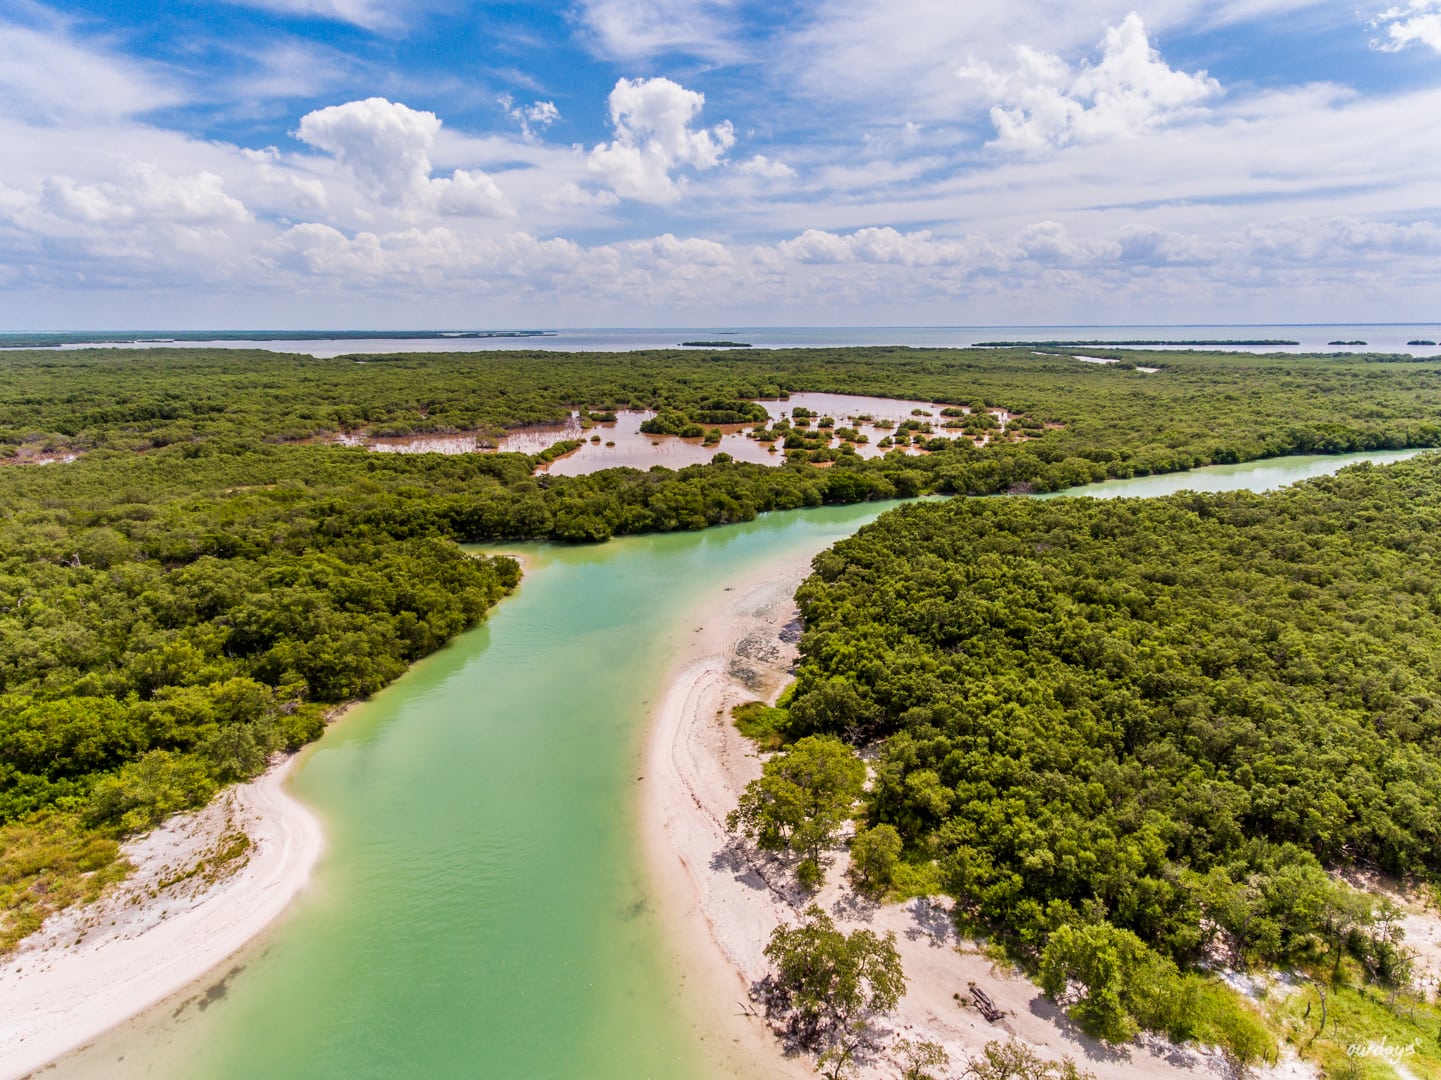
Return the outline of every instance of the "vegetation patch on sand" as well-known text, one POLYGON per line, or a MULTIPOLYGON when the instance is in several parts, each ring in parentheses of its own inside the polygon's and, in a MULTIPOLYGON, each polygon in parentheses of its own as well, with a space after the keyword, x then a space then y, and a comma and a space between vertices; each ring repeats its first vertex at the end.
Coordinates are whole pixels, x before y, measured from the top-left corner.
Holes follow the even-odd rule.
POLYGON ((0 910, 4 910, 0 927, 0 955, 14 948, 19 941, 40 928, 50 915, 74 903, 90 903, 99 897, 106 887, 124 878, 130 866, 119 859, 119 844, 110 837, 83 830, 75 816, 53 811, 35 816, 23 824, 9 823, 0 829, 0 910))

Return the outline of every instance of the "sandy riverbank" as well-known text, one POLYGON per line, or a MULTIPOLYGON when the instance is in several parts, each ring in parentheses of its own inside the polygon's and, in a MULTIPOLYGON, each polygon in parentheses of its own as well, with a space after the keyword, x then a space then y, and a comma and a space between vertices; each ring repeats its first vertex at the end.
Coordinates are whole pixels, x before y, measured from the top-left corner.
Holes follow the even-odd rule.
POLYGON ((126 845, 123 852, 137 870, 96 904, 59 911, 0 965, 0 1077, 21 1077, 177 992, 226 960, 281 914, 306 884, 324 845, 319 819, 283 789, 296 757, 289 757, 252 782, 226 790, 202 810, 174 818, 159 829, 126 845))
MULTIPOLYGON (((794 633, 783 633, 796 616, 792 593, 809 570, 810 551, 730 585, 696 622, 697 630, 654 719, 648 746, 642 825, 662 915, 686 971, 690 1002, 708 1018, 702 1023, 717 1076, 815 1076, 810 1060, 786 1059, 761 1020, 743 1012, 750 984, 766 972, 763 949, 772 929, 814 900, 848 931, 862 926, 895 933, 910 986, 898 1012, 887 1021, 899 1036, 941 1043, 957 1070, 989 1041, 1017 1036, 1050 1060, 1068 1056, 1100 1080, 1143 1080, 1157 1076, 1218 1077, 1229 1075, 1220 1055, 1163 1044, 1109 1048, 1082 1035, 1026 978, 993 964, 971 943, 957 939, 944 900, 878 907, 859 900, 843 883, 844 854, 829 869, 826 886, 814 898, 800 895, 781 866, 732 845, 722 823, 746 783, 760 774, 761 759, 729 720, 731 706, 757 697, 772 701, 786 682, 795 656, 794 633), (974 981, 1009 1015, 993 1024, 957 1001, 974 981)), ((861 1073, 867 1077, 896 1076, 895 1063, 880 1058, 861 1073)), ((1268 1072, 1272 1077, 1314 1075, 1294 1060, 1268 1072)))

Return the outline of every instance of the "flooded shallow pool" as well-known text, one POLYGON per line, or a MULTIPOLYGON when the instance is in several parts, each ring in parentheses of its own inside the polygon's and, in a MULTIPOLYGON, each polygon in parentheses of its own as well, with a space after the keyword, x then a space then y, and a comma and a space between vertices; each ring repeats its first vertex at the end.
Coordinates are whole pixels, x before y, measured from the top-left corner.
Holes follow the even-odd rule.
MULTIPOLYGON (((751 436, 756 424, 722 425, 720 441, 645 433, 640 428, 655 412, 624 409, 613 423, 588 423, 575 411, 564 423, 532 425, 514 431, 492 444, 473 433, 423 434, 408 436, 339 435, 335 441, 343 445, 362 446, 375 452, 457 454, 492 451, 537 454, 564 440, 582 440, 584 445, 537 470, 560 475, 584 475, 615 467, 647 469, 658 465, 672 470, 710 462, 718 452, 727 453, 736 460, 776 466, 786 461, 781 441, 766 442, 751 436)), ((925 426, 917 433, 926 438, 966 438, 980 446, 1008 432, 1011 416, 1005 409, 988 409, 996 427, 968 433, 961 426, 972 412, 969 406, 891 398, 803 391, 783 400, 760 400, 771 421, 789 420, 802 430, 813 433, 846 429, 854 438, 830 437, 824 445, 835 450, 848 444, 863 458, 876 458, 898 447, 909 453, 923 453, 899 427, 911 420, 925 426)))

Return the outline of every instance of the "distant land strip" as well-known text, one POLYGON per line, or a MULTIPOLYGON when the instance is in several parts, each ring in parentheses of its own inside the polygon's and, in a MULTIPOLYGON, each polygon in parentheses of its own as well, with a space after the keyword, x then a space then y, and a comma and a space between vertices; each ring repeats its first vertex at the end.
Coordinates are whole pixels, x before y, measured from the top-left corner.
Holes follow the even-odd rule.
POLYGON ((1246 339, 1224 340, 1219 339, 1181 340, 1136 340, 995 341, 975 342, 973 347, 995 348, 1012 347, 1043 348, 1166 346, 1299 346, 1300 341, 1279 339, 1246 339))
POLYGON ((116 344, 156 345, 218 341, 315 341, 377 339, 384 340, 427 340, 554 337, 557 332, 538 330, 439 331, 316 331, 193 331, 55 332, 0 333, 0 348, 58 347, 64 345, 116 344))
POLYGON ((734 348, 752 348, 752 343, 729 340, 696 340, 680 342, 680 347, 734 348))

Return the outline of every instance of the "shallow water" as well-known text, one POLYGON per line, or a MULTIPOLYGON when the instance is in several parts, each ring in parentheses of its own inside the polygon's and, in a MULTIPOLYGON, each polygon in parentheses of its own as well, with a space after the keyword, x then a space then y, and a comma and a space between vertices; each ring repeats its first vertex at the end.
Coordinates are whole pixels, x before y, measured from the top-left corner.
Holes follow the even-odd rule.
POLYGON ((529 571, 518 593, 495 609, 489 622, 425 661, 325 735, 297 771, 292 789, 324 817, 329 843, 312 885, 268 941, 213 978, 48 1075, 239 1078, 448 1076, 617 1078, 702 1076, 703 1027, 683 1007, 683 975, 665 949, 637 848, 634 809, 646 725, 669 668, 694 631, 703 599, 763 562, 840 540, 894 503, 773 514, 753 523, 702 532, 622 539, 598 546, 524 548, 529 571))
MULTIPOLYGON (((782 452, 770 453, 768 445, 740 434, 748 428, 741 425, 726 425, 719 444, 705 446, 703 439, 649 434, 640 430, 640 424, 656 415, 652 412, 627 410, 617 413, 617 423, 604 423, 575 436, 587 440, 579 449, 556 460, 540 470, 560 475, 576 476, 622 466, 644 469, 659 465, 672 470, 710 462, 716 453, 725 451, 737 460, 763 464, 780 464, 783 460, 782 452), (598 435, 600 442, 587 441, 598 435)), ((512 449, 512 435, 502 443, 501 449, 512 449)))
MULTIPOLYGON (((618 466, 646 469, 658 465, 673 469, 710 462, 717 452, 727 452, 737 461, 780 466, 786 460, 781 442, 763 443, 744 434, 757 425, 723 425, 721 442, 708 446, 702 440, 653 435, 640 431, 640 425, 654 413, 622 410, 615 424, 601 424, 581 433, 578 420, 571 426, 531 429, 506 437, 499 449, 536 453, 521 438, 583 438, 586 445, 541 469, 559 475, 582 475, 618 466)), ((880 457, 892 447, 880 447, 881 438, 894 434, 894 424, 914 417, 932 423, 936 436, 959 437, 959 431, 943 429, 942 405, 928 402, 854 395, 801 392, 782 401, 764 400, 760 402, 772 420, 790 416, 796 408, 804 408, 816 414, 808 430, 817 433, 819 419, 830 416, 838 427, 852 427, 868 440, 853 447, 862 458, 880 457), (875 421, 890 421, 891 427, 877 428, 875 421)), ((1009 416, 995 409, 999 422, 1004 426, 1009 416)), ((832 437, 827 445, 838 448, 842 441, 832 437)))
MULTIPOLYGON (((1199 340, 1285 339, 1300 342, 1295 346, 1237 347, 1238 351, 1303 353, 1310 352, 1409 352, 1415 355, 1441 355, 1441 346, 1415 347, 1405 344, 1412 339, 1441 340, 1441 323, 1417 324, 1245 324, 1069 326, 772 327, 650 328, 561 328, 544 337, 307 340, 300 339, 185 341, 185 347, 226 348, 257 348, 327 357, 366 353, 503 350, 620 351, 675 349, 685 340, 728 338, 763 348, 893 346, 924 348, 965 348, 982 341, 1199 340), (1331 346, 1333 340, 1365 340, 1367 346, 1331 346)), ((714 353, 715 349, 696 349, 697 354, 714 353)))
MULTIPOLYGON (((690 1078, 701 1076, 706 1023, 689 1012, 683 978, 663 939, 642 867, 634 813, 644 730, 675 659, 704 618, 702 604, 725 584, 765 562, 833 543, 894 503, 776 513, 747 524, 693 533, 621 539, 590 547, 526 546, 527 578, 483 626, 427 660, 324 736, 297 772, 293 789, 325 818, 329 844, 312 886, 272 934, 203 983, 59 1064, 50 1077, 483 1077, 690 1078)), ((1266 489, 1362 460, 1395 461, 1405 452, 1268 461, 1077 489, 1066 494, 1151 495, 1170 490, 1266 489)))
MULTIPOLYGON (((764 443, 745 434, 756 425, 722 425, 720 442, 707 445, 703 439, 643 433, 641 424, 655 415, 652 411, 621 410, 615 421, 584 427, 578 413, 573 413, 565 423, 529 425, 511 432, 493 446, 497 451, 536 454, 563 440, 582 440, 581 447, 541 467, 539 471, 571 476, 584 475, 615 467, 647 469, 658 465, 672 470, 710 462, 716 453, 727 452, 737 461, 774 465, 785 463, 781 442, 764 443)), ((879 444, 901 422, 914 418, 933 424, 933 435, 948 438, 965 437, 956 429, 945 429, 944 404, 869 396, 803 392, 782 401, 768 400, 760 402, 772 420, 790 416, 797 407, 814 412, 811 431, 822 417, 830 416, 838 427, 852 427, 866 439, 853 447, 862 458, 878 457, 892 449, 879 444)), ((344 434, 334 439, 342 445, 363 446, 375 452, 464 454, 484 450, 474 434, 367 437, 344 434)), ((1004 410, 990 410, 1003 430, 1011 418, 1004 410)), ((983 433, 975 438, 977 445, 985 445, 989 436, 983 433)), ((827 445, 839 448, 842 441, 831 437, 827 445)), ((923 452, 906 446, 906 453, 923 452)))
POLYGON ((1431 451, 1412 449, 1343 455, 1297 455, 1232 465, 1212 466, 1192 471, 1101 482, 1036 497, 1083 496, 1101 498, 1139 497, 1158 497, 1186 490, 1209 492, 1247 490, 1259 492, 1272 490, 1308 479, 1333 473, 1343 466, 1365 461, 1382 464, 1404 460, 1431 451))

